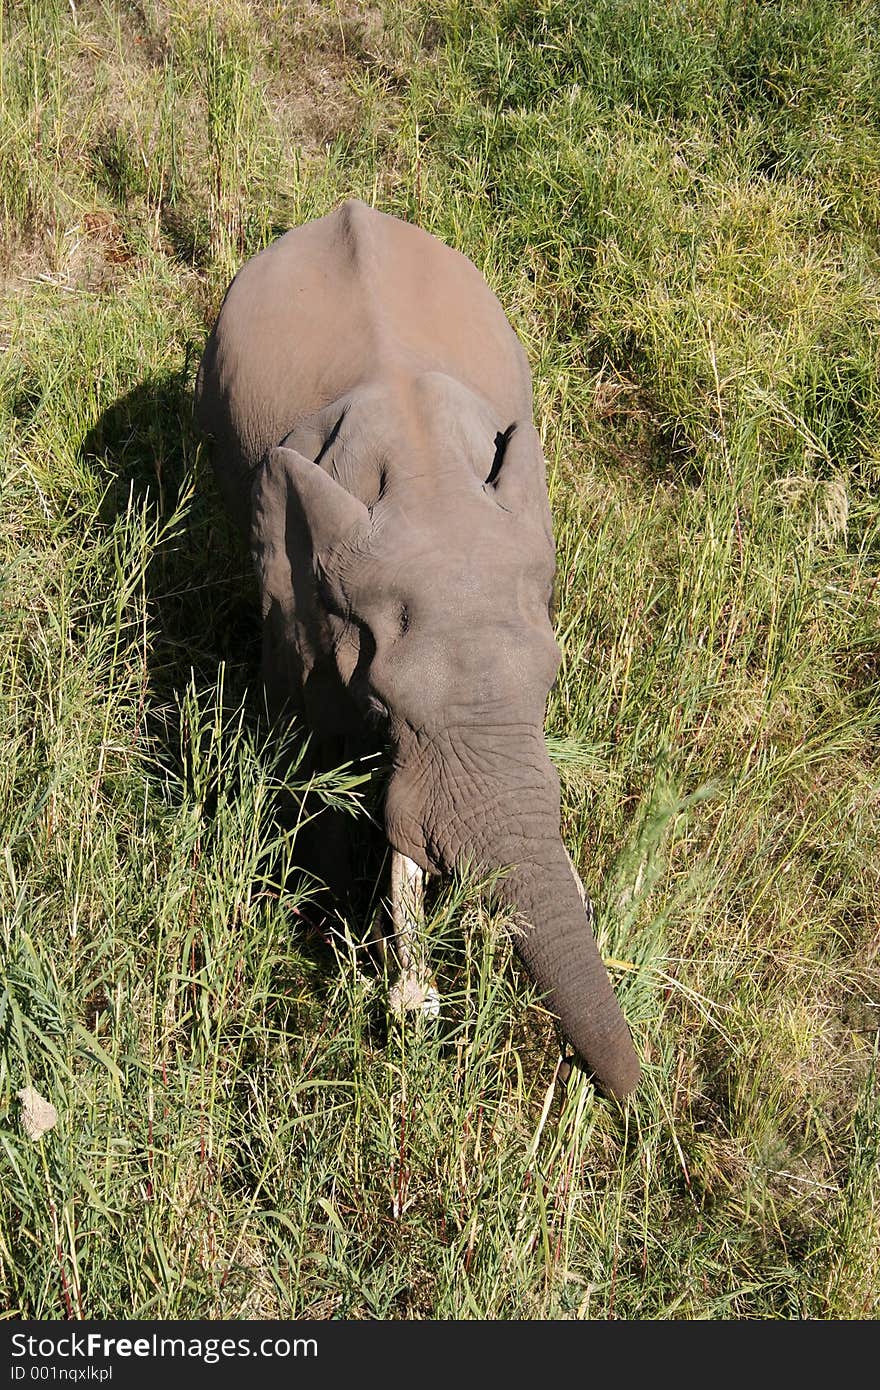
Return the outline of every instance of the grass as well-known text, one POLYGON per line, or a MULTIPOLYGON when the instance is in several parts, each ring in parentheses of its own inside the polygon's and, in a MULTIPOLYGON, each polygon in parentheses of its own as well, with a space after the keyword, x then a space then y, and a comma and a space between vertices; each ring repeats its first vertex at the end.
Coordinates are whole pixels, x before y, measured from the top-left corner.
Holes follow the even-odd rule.
MULTIPOLYGON (((880 1096, 877 1092, 880 652, 880 201, 879 8, 866 0, 652 6, 645 0, 334 3, 0 0, 0 430, 3 442, 0 819, 0 1301, 10 1317, 871 1318, 878 1314, 880 1096), (418 222, 470 255, 493 284, 530 354, 556 524, 562 672, 548 709, 547 735, 563 781, 565 839, 601 906, 601 942, 646 1065, 642 1089, 624 1111, 597 1098, 581 1079, 554 1085, 555 1036, 472 885, 451 885, 435 906, 430 940, 445 999, 439 1027, 389 1028, 356 922, 316 936, 302 913, 310 889, 287 870, 295 844, 273 816, 280 775, 260 718, 256 598, 189 423, 192 380, 202 341, 234 267, 287 226, 324 213, 351 194, 418 222), (58 1126, 35 1143, 23 1135, 15 1092, 28 1084, 57 1106, 58 1126)), ((323 789, 362 816, 372 794, 341 771, 323 789)))

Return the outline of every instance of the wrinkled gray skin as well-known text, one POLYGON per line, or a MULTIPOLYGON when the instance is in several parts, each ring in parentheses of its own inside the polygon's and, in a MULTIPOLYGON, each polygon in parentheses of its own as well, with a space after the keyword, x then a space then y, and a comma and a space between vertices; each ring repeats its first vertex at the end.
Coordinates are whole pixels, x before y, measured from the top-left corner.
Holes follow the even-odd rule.
POLYGON ((608 1092, 622 1098, 635 1087, 640 1072, 628 1029, 614 995, 561 840, 559 786, 542 737, 545 702, 560 661, 548 613, 554 573, 554 551, 541 445, 532 423, 531 378, 525 354, 486 282, 469 260, 410 225, 351 201, 329 216, 291 231, 241 268, 228 292, 198 370, 196 422, 214 441, 215 470, 228 505, 250 542, 263 594, 265 682, 274 709, 298 712, 326 747, 370 730, 392 748, 392 769, 384 807, 389 845, 431 873, 512 866, 496 890, 525 928, 516 949, 578 1054, 608 1092))

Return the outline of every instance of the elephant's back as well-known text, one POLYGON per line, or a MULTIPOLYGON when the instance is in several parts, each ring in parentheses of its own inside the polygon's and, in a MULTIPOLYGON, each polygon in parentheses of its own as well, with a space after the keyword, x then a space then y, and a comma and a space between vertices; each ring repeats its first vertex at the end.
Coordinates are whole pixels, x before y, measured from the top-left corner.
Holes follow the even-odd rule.
POLYGON ((419 228, 353 201, 325 217, 291 230, 243 266, 229 287, 199 368, 194 415, 201 429, 216 439, 215 460, 221 485, 235 511, 247 507, 246 478, 266 453, 306 417, 366 381, 397 370, 441 370, 481 393, 508 419, 531 411, 531 383, 526 357, 497 300, 481 274, 468 259, 419 228))

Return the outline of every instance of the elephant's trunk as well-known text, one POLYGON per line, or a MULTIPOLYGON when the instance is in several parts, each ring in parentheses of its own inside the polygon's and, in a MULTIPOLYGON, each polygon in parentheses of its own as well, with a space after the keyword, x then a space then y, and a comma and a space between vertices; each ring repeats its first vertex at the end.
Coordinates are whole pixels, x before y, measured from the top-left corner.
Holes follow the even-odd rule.
POLYGON ((592 929, 592 907, 587 898, 587 913, 560 838, 528 847, 529 859, 512 870, 498 883, 498 896, 515 911, 523 931, 514 944, 550 1010, 559 1017, 562 1029, 578 1054, 606 1090, 621 1099, 633 1090, 639 1081, 639 1065, 629 1031, 598 950, 592 929))
POLYGON ((582 1061, 608 1092, 621 1099, 634 1089, 639 1079, 639 1065, 628 1028, 613 991, 592 932, 592 906, 586 909, 561 839, 558 779, 546 753, 541 734, 521 727, 514 742, 515 756, 508 755, 511 729, 493 736, 468 734, 463 757, 461 739, 422 742, 416 757, 401 764, 390 785, 386 810, 389 839, 395 847, 428 868, 447 870, 469 866, 481 871, 507 870, 495 887, 498 898, 515 912, 520 930, 515 943, 519 955, 582 1061), (454 790, 454 806, 444 806, 444 789, 454 790), (413 814, 416 792, 421 794, 422 813, 413 814), (432 804, 423 810, 426 792, 432 804))

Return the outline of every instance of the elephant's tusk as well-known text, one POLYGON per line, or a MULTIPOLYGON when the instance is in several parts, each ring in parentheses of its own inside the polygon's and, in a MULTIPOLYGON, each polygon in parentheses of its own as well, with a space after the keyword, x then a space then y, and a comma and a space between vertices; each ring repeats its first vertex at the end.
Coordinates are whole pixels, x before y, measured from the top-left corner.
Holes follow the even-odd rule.
POLYGON ((410 1010, 418 1010, 427 1017, 436 1018, 439 1013, 439 996, 435 981, 428 978, 419 937, 424 927, 424 873, 416 863, 396 850, 391 851, 391 907, 394 935, 394 948, 400 970, 399 976, 389 993, 389 1006, 399 1016, 410 1010))
POLYGON ((572 858, 567 849, 563 846, 571 871, 581 899, 588 922, 592 925, 594 918, 594 911, 592 903, 589 897, 572 858))

